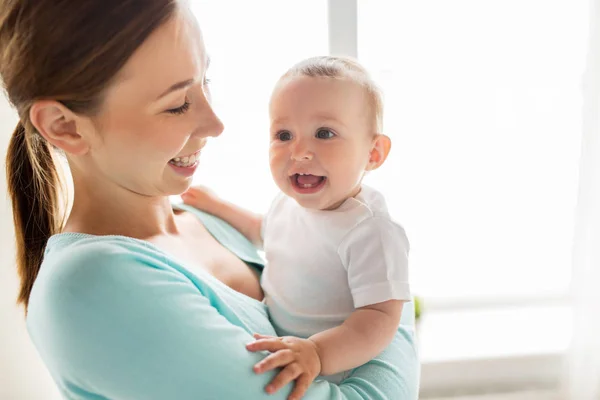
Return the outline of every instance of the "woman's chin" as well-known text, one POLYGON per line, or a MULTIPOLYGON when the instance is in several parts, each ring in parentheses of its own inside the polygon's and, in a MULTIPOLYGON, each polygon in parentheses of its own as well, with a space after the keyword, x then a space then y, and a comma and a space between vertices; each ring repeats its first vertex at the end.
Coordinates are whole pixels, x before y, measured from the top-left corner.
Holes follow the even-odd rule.
POLYGON ((164 183, 164 189, 165 189, 163 193, 167 196, 179 196, 188 190, 193 184, 193 180, 191 176, 186 178, 178 177, 174 180, 172 176, 164 183))

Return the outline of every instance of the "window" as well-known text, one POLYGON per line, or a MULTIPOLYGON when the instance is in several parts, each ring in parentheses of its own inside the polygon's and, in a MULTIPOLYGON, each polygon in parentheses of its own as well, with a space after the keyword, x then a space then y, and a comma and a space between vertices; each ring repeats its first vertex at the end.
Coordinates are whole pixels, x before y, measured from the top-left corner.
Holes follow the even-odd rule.
POLYGON ((414 292, 432 300, 477 300, 564 296, 569 286, 574 214, 576 200, 581 126, 581 80, 587 48, 588 2, 566 0, 548 1, 536 0, 480 1, 476 0, 372 1, 358 0, 358 57, 373 73, 386 93, 386 131, 393 139, 394 147, 388 165, 370 177, 370 183, 386 192, 392 211, 405 226, 411 240, 412 283, 414 292))
POLYGON ((571 310, 567 301, 571 272, 571 258, 581 145, 581 85, 587 51, 589 3, 585 1, 555 0, 485 1, 472 0, 376 1, 357 0, 357 54, 386 92, 385 129, 394 142, 392 157, 382 170, 369 177, 368 183, 385 191, 392 213, 403 223, 411 240, 412 289, 429 304, 419 337, 423 364, 421 398, 456 392, 483 393, 498 390, 542 389, 541 399, 549 399, 564 373, 563 360, 571 335, 571 310))

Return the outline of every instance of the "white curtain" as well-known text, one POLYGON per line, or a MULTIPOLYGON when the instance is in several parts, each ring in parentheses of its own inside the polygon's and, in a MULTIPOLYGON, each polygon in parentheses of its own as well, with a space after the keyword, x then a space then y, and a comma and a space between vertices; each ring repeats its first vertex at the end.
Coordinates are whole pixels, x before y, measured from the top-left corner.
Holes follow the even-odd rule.
POLYGON ((568 359, 568 368, 566 383, 567 398, 574 400, 593 400, 600 399, 600 0, 590 0, 591 19, 589 49, 587 67, 583 80, 583 118, 582 155, 580 165, 580 182, 575 231, 575 240, 573 250, 573 270, 572 287, 574 314, 573 323, 573 338, 568 359))

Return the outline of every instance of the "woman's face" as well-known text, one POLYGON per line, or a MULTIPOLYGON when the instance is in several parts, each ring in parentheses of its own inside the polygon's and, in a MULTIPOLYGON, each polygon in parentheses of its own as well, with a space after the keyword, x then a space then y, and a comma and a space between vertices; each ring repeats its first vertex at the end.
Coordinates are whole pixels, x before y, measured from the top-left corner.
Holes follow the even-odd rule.
POLYGON ((200 155, 208 137, 218 136, 224 127, 210 106, 210 95, 206 79, 208 61, 201 33, 192 15, 183 9, 177 16, 155 31, 131 57, 108 88, 100 112, 92 118, 93 133, 89 137, 90 151, 77 160, 77 166, 101 180, 110 182, 130 191, 146 196, 172 195, 182 193, 190 186, 200 155))

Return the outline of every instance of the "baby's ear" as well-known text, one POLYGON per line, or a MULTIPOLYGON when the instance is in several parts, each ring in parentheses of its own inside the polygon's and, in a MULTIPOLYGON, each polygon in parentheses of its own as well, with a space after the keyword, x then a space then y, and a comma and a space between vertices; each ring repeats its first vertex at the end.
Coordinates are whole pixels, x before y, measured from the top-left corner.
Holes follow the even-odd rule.
POLYGON ((381 134, 377 134, 373 141, 372 147, 370 153, 370 158, 366 170, 370 171, 374 170, 378 168, 383 164, 387 157, 390 151, 391 147, 391 140, 388 136, 381 134))

